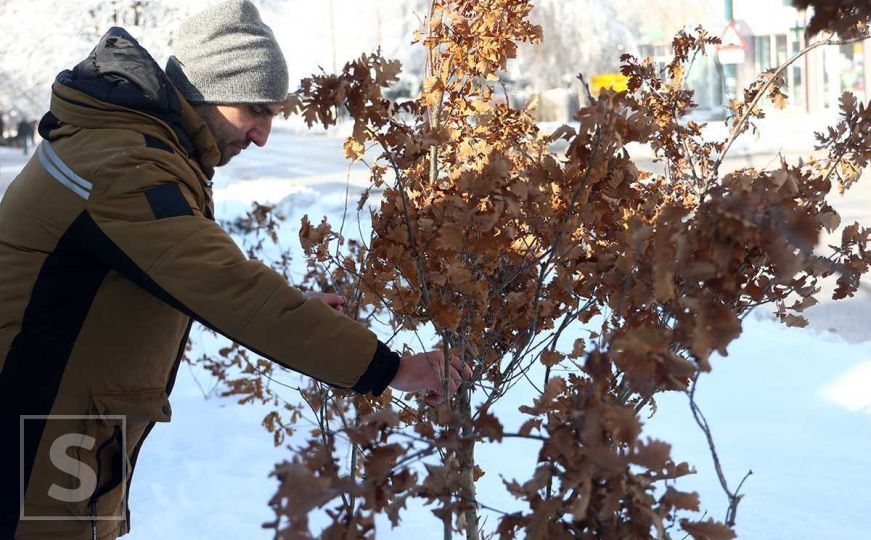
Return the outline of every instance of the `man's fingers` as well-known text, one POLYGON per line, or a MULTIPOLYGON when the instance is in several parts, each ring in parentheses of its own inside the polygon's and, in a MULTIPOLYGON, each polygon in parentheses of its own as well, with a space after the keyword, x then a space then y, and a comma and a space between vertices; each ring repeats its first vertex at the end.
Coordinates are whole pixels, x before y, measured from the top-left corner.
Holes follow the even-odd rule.
POLYGON ((343 313, 346 300, 344 296, 331 293, 322 293, 311 291, 305 293, 306 298, 317 298, 324 302, 334 309, 343 313))
POLYGON ((431 351, 424 353, 428 361, 433 365, 443 366, 444 362, 444 354, 440 351, 431 351))
POLYGON ((462 382, 462 378, 460 375, 459 371, 453 366, 451 366, 450 371, 450 375, 451 381, 456 381, 458 384, 462 382))
POLYGON ((338 311, 342 312, 346 302, 345 297, 338 295, 330 294, 322 298, 326 303, 338 311))
POLYGON ((443 403, 445 399, 453 397, 458 391, 464 380, 471 379, 473 372, 471 368, 463 362, 455 355, 451 355, 450 362, 447 362, 448 368, 447 376, 448 380, 447 396, 445 396, 445 357, 443 352, 439 350, 431 350, 416 356, 416 362, 425 359, 429 364, 429 369, 424 368, 425 364, 416 368, 420 382, 428 389, 425 398, 428 404, 435 405, 443 403), (426 375, 421 370, 430 372, 426 375))
POLYGON ((425 353, 426 357, 434 371, 439 379, 443 379, 444 375, 444 357, 440 352, 436 351, 425 353))
POLYGON ((472 377, 473 373, 470 367, 466 364, 461 361, 458 357, 453 357, 451 363, 452 367, 458 371, 464 373, 466 380, 472 377))

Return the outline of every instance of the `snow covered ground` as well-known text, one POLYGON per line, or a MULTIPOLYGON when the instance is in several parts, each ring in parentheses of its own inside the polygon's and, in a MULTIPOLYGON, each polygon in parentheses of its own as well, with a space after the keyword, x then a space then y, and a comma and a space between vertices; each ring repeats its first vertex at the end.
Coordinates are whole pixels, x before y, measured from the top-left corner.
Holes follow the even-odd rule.
MULTIPOLYGON (((733 488, 749 469, 754 473, 744 486, 745 497, 738 510, 738 537, 754 539, 862 539, 871 537, 871 457, 867 451, 871 441, 871 335, 861 317, 863 301, 841 304, 839 313, 855 322, 850 342, 826 330, 831 321, 823 317, 816 330, 787 329, 761 315, 747 319, 743 335, 731 346, 728 357, 715 359, 713 373, 702 379, 698 400, 710 422, 727 477, 733 488)), ((132 539, 266 539, 272 536, 259 526, 273 517, 267 503, 278 484, 268 476, 274 464, 291 456, 285 448, 275 448, 260 422, 266 409, 214 397, 214 381, 199 369, 182 366, 173 396, 173 422, 156 428, 144 446, 131 487, 132 539)), ((341 218, 348 185, 352 209, 366 177, 362 171, 349 168, 342 158, 341 138, 301 135, 278 127, 267 147, 250 149, 217 174, 215 196, 219 219, 229 219, 249 206, 250 201, 280 202, 290 221, 286 243, 296 243, 296 224, 305 212, 315 221, 328 214, 333 222, 341 218)), ((694 424, 684 395, 672 394, 658 399, 658 413, 647 422, 647 434, 673 443, 672 457, 693 463, 699 472, 678 484, 701 493, 703 505, 714 518, 722 519, 727 505, 717 483, 704 437, 694 424)), ((500 445, 484 445, 477 454, 487 474, 479 483, 479 498, 488 505, 509 511, 520 508, 503 491, 500 476, 522 478, 534 466, 538 447, 526 441, 513 441, 500 445)), ((380 521, 378 538, 440 538, 440 527, 426 508, 414 507, 399 529, 391 530, 385 519, 380 521)), ((0 193, 24 163, 20 150, 0 148, 0 193)), ((518 401, 501 402, 499 412, 519 422, 518 401)), ((195 336, 196 349, 213 348, 211 337, 195 336)))
POLYGON ((31 154, 25 155, 21 149, 17 148, 0 147, 0 197, 4 193, 7 186, 21 170, 31 154))

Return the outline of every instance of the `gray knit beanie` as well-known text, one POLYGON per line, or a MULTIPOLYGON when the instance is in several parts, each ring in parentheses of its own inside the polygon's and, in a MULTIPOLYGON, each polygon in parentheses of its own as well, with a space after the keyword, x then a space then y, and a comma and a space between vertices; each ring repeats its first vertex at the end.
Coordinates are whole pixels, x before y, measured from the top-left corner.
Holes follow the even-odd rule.
POLYGON ((263 23, 255 6, 249 0, 230 0, 213 6, 187 19, 181 24, 173 48, 174 55, 167 61, 166 72, 171 81, 191 103, 273 103, 285 101, 288 93, 289 76, 286 61, 271 29, 263 23))

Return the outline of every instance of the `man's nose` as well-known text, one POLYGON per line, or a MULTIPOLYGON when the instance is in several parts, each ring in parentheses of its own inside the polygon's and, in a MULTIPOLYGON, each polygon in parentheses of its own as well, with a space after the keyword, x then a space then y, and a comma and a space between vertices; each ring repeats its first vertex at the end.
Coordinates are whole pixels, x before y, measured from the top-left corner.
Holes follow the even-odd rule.
POLYGON ((272 117, 260 121, 248 132, 248 139, 256 145, 262 147, 265 145, 268 139, 271 129, 272 117))

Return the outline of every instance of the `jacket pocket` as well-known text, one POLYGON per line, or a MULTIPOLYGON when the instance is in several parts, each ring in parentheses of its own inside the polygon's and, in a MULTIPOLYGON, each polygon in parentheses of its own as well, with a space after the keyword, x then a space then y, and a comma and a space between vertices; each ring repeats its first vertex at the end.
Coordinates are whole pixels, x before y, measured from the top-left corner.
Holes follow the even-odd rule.
POLYGON ((164 388, 134 391, 108 392, 92 392, 91 418, 88 422, 87 434, 95 440, 93 450, 83 463, 90 465, 96 475, 96 488, 87 503, 87 515, 109 521, 126 520, 126 507, 127 483, 132 473, 131 457, 140 443, 149 424, 156 422, 168 422, 171 417, 171 409, 164 388))

